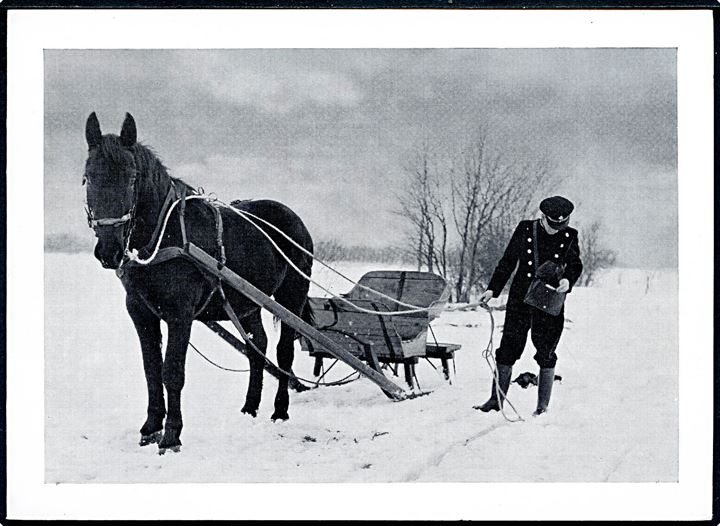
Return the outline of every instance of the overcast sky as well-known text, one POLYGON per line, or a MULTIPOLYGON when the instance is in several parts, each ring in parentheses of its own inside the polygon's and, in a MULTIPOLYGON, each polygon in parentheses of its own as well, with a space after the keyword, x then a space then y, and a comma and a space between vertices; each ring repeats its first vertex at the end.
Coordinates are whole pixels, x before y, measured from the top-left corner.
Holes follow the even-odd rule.
POLYGON ((576 202, 575 224, 602 219, 608 244, 615 248, 623 265, 650 267, 677 266, 677 149, 676 58, 675 49, 419 50, 266 50, 100 51, 49 50, 45 52, 45 221, 47 233, 71 232, 90 237, 83 211, 84 189, 80 185, 87 150, 83 131, 87 115, 96 110, 104 133, 118 133, 126 111, 135 115, 140 141, 153 147, 175 175, 228 201, 238 198, 273 198, 288 204, 302 216, 315 239, 336 238, 347 244, 384 245, 401 241, 405 225, 391 210, 413 151, 426 140, 440 151, 464 146, 478 127, 484 124, 496 145, 515 158, 547 158, 565 180, 556 191, 576 202))

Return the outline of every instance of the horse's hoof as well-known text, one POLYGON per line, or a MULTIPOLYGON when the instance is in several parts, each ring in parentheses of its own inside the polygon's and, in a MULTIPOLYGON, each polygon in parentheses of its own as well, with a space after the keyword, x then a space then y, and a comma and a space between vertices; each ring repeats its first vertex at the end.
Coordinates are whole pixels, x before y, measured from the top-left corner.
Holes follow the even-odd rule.
POLYGON ((169 449, 177 452, 182 444, 180 437, 181 427, 176 427, 166 426, 162 441, 161 440, 159 444, 159 448, 161 455, 164 451, 169 449))
POLYGON ((290 419, 289 414, 286 412, 277 412, 277 411, 271 416, 271 420, 274 422, 279 421, 285 421, 290 419))
POLYGON ((175 446, 169 447, 160 447, 158 451, 159 456, 160 455, 164 455, 167 451, 175 452, 173 453, 179 453, 181 448, 180 444, 175 446))
POLYGON ((158 431, 147 435, 141 435, 141 439, 139 443, 140 446, 146 446, 150 444, 159 443, 162 439, 163 435, 163 431, 158 431))
POLYGON ((252 409, 247 407, 243 407, 241 410, 241 413, 251 415, 254 419, 257 415, 257 409, 252 409))

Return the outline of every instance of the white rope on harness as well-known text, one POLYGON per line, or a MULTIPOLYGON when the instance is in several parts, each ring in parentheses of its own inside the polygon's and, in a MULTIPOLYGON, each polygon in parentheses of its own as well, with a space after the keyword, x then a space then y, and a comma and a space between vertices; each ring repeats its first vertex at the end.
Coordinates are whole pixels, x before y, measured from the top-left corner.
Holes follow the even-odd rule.
MULTIPOLYGON (((280 229, 271 223, 260 217, 246 211, 241 211, 229 206, 233 210, 237 213, 243 216, 248 216, 258 220, 264 223, 276 231, 301 251, 305 254, 311 257, 317 262, 337 275, 361 289, 365 290, 402 306, 408 307, 412 310, 404 311, 397 311, 405 314, 416 312, 424 312, 429 310, 429 308, 422 307, 404 302, 361 284, 353 280, 334 268, 317 258, 314 254, 303 247, 280 229)), ((256 228, 258 227, 253 223, 256 228)))
MULTIPOLYGON (((222 205, 226 206, 251 224, 263 234, 273 246, 292 268, 306 280, 329 294, 335 299, 340 301, 348 305, 357 311, 371 314, 387 316, 396 316, 422 312, 427 312, 431 309, 417 306, 409 310, 386 312, 380 312, 360 307, 343 297, 337 295, 314 280, 297 267, 292 261, 281 249, 270 236, 251 219, 247 216, 257 217, 252 214, 242 211, 218 201, 222 205)), ((275 229, 316 261, 323 263, 314 256, 313 254, 306 250, 285 234, 270 223, 258 218, 275 229)), ((402 302, 373 289, 363 286, 374 293, 397 303, 402 303, 402 302)))
MULTIPOLYGON (((150 265, 157 255, 170 217, 173 210, 182 199, 178 199, 171 204, 167 211, 164 219, 162 228, 157 238, 156 245, 150 256, 146 259, 140 259, 137 249, 126 250, 126 254, 129 260, 141 265, 150 265)), ((193 199, 213 200, 213 198, 203 195, 190 195, 185 197, 186 201, 193 199)))
MULTIPOLYGON (((430 308, 421 307, 405 303, 366 286, 356 283, 317 258, 274 225, 255 215, 238 209, 221 201, 214 197, 203 195, 189 195, 185 200, 198 199, 215 202, 232 211, 247 221, 266 237, 271 244, 292 268, 305 279, 333 297, 360 312, 371 314, 387 316, 397 316, 415 313, 428 312, 430 308), (267 224, 316 261, 354 284, 379 296, 404 306, 413 307, 408 310, 385 312, 380 312, 360 307, 333 292, 314 280, 300 269, 295 264, 263 229, 252 220, 249 215, 267 224)), ((168 209, 154 249, 150 256, 145 259, 140 258, 137 249, 127 250, 126 253, 129 260, 141 265, 150 265, 157 255, 172 211, 180 200, 175 200, 168 209)))

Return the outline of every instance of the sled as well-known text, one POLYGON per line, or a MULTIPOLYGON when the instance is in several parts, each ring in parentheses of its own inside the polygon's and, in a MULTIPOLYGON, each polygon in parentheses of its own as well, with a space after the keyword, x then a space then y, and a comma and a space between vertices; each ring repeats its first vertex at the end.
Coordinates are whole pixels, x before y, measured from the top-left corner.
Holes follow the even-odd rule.
MULTIPOLYGON (((445 379, 450 381, 450 361, 454 360, 455 352, 462 347, 458 344, 436 342, 432 334, 432 341, 427 342, 430 323, 444 310, 450 296, 450 287, 442 277, 430 272, 381 270, 366 273, 348 293, 342 295, 342 299, 309 297, 314 316, 316 328, 337 346, 353 356, 364 361, 373 369, 379 371, 383 363, 392 366, 396 375, 399 365, 403 365, 405 381, 411 389, 416 387, 415 367, 420 359, 440 359, 445 379), (411 308, 382 297, 362 287, 366 287, 409 305, 428 308, 428 311, 389 316, 380 313, 403 311, 411 308), (361 312, 352 306, 379 313, 361 312)), ((325 347, 316 345, 313 340, 303 339, 301 348, 315 358, 314 373, 316 377, 321 375, 324 359, 335 357, 325 347)))

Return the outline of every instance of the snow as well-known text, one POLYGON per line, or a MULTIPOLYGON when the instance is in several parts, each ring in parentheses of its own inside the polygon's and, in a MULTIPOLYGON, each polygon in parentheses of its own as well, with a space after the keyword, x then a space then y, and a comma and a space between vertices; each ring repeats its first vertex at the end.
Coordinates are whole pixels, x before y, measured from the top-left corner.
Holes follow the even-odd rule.
MULTIPOLYGON (((510 399, 525 420, 511 424, 500 413, 485 414, 471 409, 489 395, 491 373, 482 355, 490 334, 490 319, 485 311, 446 312, 432 324, 438 340, 463 344, 456 356, 456 374, 449 385, 430 365, 422 361, 416 369, 421 388, 432 394, 400 402, 392 402, 369 380, 291 394, 290 420, 279 424, 269 421, 277 383, 267 374, 258 418, 241 415, 248 375, 217 370, 189 349, 183 403, 183 451, 159 456, 156 446, 138 447, 139 428, 145 418, 146 390, 137 336, 124 307, 124 290, 112 272, 103 270, 90 254, 52 254, 45 259, 45 482, 460 482, 464 481, 645 482, 678 481, 678 343, 677 272, 616 269, 603 274, 594 288, 576 288, 568 298, 566 329, 558 349, 559 360, 556 372, 564 379, 555 385, 549 413, 532 418, 538 389, 511 386, 510 399)), ((226 367, 247 368, 246 360, 200 323, 193 326, 192 342, 207 356, 226 367)), ((370 269, 393 268, 386 265, 342 263, 337 265, 354 280, 370 269)), ((316 279, 341 293, 350 289, 325 269, 315 270, 316 279)), ((294 367, 299 375, 312 378, 312 360, 298 349, 294 367)), ((538 372, 529 347, 512 373, 538 372)), ((266 316, 270 357, 274 358, 275 327, 266 316)), ((351 370, 339 363, 331 379, 343 377, 351 370)), ((495 320, 501 327, 504 313, 497 311, 495 320)), ((500 328, 495 332, 495 346, 499 342, 500 328)), ((312 295, 322 295, 313 285, 312 295)))

